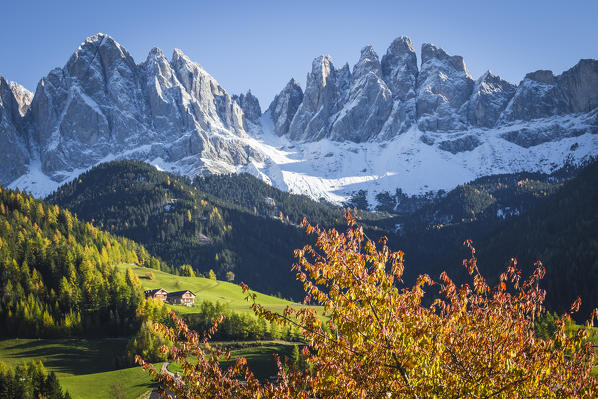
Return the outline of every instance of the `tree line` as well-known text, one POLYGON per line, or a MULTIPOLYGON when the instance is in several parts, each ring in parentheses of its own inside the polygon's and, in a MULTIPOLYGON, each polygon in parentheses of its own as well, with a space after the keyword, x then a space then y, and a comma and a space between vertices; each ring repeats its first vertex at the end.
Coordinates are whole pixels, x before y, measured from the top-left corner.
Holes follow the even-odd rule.
POLYGON ((151 257, 145 249, 132 241, 103 232, 91 224, 79 221, 70 211, 36 200, 27 194, 0 188, 0 336, 39 337, 70 336, 119 336, 131 334, 138 329, 137 307, 143 299, 143 292, 139 280, 132 272, 121 273, 113 265, 121 263, 138 264, 151 267, 164 264, 161 260, 151 257))
POLYGON ((68 392, 64 392, 54 372, 48 373, 41 362, 31 361, 13 368, 0 361, 0 399, 36 399, 40 398, 49 399, 70 399, 71 397, 68 392))

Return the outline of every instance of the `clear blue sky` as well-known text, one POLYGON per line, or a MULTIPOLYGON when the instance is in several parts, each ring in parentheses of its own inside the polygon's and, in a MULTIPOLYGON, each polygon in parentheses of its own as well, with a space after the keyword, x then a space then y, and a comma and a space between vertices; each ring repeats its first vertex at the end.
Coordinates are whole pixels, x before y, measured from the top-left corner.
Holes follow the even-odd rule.
POLYGON ((557 74, 572 66, 581 58, 598 58, 598 1, 533 1, 529 0, 475 1, 324 1, 185 1, 179 0, 163 1, 49 1, 3 0, 0 4, 0 73, 10 80, 17 81, 34 91, 38 80, 56 66, 62 67, 79 44, 88 36, 98 32, 108 33, 129 50, 137 62, 143 61, 151 48, 157 45, 169 58, 174 48, 180 48, 193 60, 199 63, 233 94, 250 89, 259 97, 263 110, 291 77, 295 77, 303 86, 313 58, 321 54, 330 54, 338 66, 348 62, 352 65, 357 61, 361 47, 372 43, 381 58, 394 37, 407 34, 414 41, 418 54, 422 43, 431 42, 443 48, 449 53, 463 55, 471 73, 476 78, 488 69, 517 84, 527 72, 539 69, 551 69, 557 74))

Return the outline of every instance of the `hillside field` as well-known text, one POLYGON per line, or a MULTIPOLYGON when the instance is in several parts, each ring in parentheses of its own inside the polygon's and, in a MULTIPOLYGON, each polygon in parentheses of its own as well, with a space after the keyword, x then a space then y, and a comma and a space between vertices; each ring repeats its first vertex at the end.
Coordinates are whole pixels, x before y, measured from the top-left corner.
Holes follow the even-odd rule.
MULTIPOLYGON (((199 277, 187 277, 179 276, 156 270, 134 265, 126 264, 122 264, 117 266, 123 272, 130 268, 139 277, 144 289, 149 289, 162 288, 169 292, 174 291, 189 290, 196 295, 195 300, 196 304, 203 301, 220 302, 229 306, 232 311, 254 315, 250 307, 251 303, 245 299, 247 294, 242 292, 240 285, 227 282, 199 277), (147 276, 148 272, 152 272, 154 277, 150 280, 147 276)), ((260 304, 266 306, 269 310, 276 311, 282 311, 287 305, 296 308, 301 308, 303 305, 283 299, 272 296, 250 291, 257 294, 256 301, 260 304)), ((190 307, 179 305, 169 305, 177 314, 188 314, 197 312, 197 307, 190 307)))
POLYGON ((140 368, 136 367, 114 370, 115 366, 114 357, 124 353, 127 339, 102 339, 96 340, 74 339, 6 339, 0 341, 0 361, 13 366, 33 360, 41 360, 48 371, 55 371, 63 388, 70 393, 73 399, 81 398, 90 399, 112 399, 111 386, 116 383, 121 383, 126 399, 135 399, 152 388, 153 384, 149 375, 140 368))

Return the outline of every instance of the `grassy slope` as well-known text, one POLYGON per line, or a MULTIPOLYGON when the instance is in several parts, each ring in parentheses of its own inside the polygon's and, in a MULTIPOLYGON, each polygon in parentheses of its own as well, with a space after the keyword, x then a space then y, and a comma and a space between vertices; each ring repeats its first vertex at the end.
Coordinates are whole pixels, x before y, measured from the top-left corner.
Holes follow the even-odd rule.
POLYGON ((12 366, 34 359, 41 360, 46 368, 56 373, 58 377, 68 377, 112 370, 115 368, 114 357, 122 354, 128 341, 107 339, 95 340, 73 339, 7 339, 0 341, 0 360, 12 366))
POLYGON ((94 399, 111 399, 110 388, 112 384, 120 382, 128 399, 133 399, 152 388, 152 382, 148 374, 138 367, 115 370, 114 357, 122 354, 127 344, 126 340, 103 339, 99 340, 69 339, 9 339, 0 341, 0 361, 13 366, 32 360, 41 360, 47 369, 56 373, 64 389, 70 393, 73 399, 79 398, 94 399))
MULTIPOLYGON (((131 399, 137 398, 151 389, 154 385, 149 376, 141 367, 133 367, 124 369, 85 375, 59 378, 63 388, 69 392, 73 398, 98 399, 112 399, 111 388, 113 384, 120 384, 124 393, 126 398, 131 399)), ((154 366, 159 368, 160 364, 154 366)))
MULTIPOLYGON (((41 360, 48 370, 56 372, 63 386, 73 398, 106 399, 111 398, 110 389, 111 385, 120 382, 128 399, 135 399, 152 387, 152 382, 147 374, 138 367, 115 370, 114 357, 124 352, 127 341, 120 339, 87 340, 83 339, 9 339, 0 341, 0 360, 12 366, 31 360, 41 360)), ((234 311, 251 314, 250 304, 245 299, 245 295, 238 285, 221 281, 216 281, 200 277, 182 277, 138 266, 123 264, 117 267, 123 270, 130 268, 139 276, 144 288, 148 289, 161 287, 169 291, 188 289, 197 294, 197 302, 205 300, 225 303, 234 311), (149 280, 143 276, 150 270, 154 273, 154 280, 149 280)), ((241 348, 235 348, 230 342, 233 360, 241 356, 247 357, 250 366, 259 377, 264 378, 275 373, 276 369, 272 354, 277 353, 289 356, 293 346, 280 342, 263 343, 255 342, 255 346, 248 343, 239 344, 241 348)), ((256 293, 258 302, 273 310, 280 311, 288 305, 300 308, 301 305, 272 296, 256 293)), ((196 307, 172 306, 179 313, 194 313, 196 307)))
MULTIPOLYGON (((183 277, 143 267, 123 264, 117 267, 125 272, 127 268, 131 268, 135 274, 139 276, 144 289, 162 288, 168 291, 190 290, 197 295, 196 299, 196 303, 206 300, 213 302, 220 302, 228 305, 233 310, 242 313, 253 313, 250 308, 250 302, 244 300, 246 296, 239 285, 222 281, 217 281, 199 277, 183 277), (150 280, 144 276, 150 271, 154 274, 154 278, 150 280)), ((264 294, 257 293, 257 302, 274 311, 282 311, 286 306, 301 307, 303 306, 293 302, 264 294)), ((193 313, 197 310, 193 307, 179 306, 173 306, 173 309, 178 313, 184 314, 193 313)))

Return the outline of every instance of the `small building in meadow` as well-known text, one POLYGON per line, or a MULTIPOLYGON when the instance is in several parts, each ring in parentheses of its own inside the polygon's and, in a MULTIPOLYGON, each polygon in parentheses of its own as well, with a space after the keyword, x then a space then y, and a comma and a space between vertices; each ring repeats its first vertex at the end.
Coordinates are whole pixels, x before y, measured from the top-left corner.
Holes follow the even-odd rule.
POLYGON ((178 304, 188 306, 194 306, 195 294, 188 290, 182 290, 184 291, 179 291, 167 293, 166 303, 174 304, 178 304))
POLYGON ((153 289, 144 291, 146 299, 147 298, 151 298, 158 299, 164 302, 167 300, 167 295, 168 295, 167 291, 161 288, 156 288, 158 289, 153 289))

